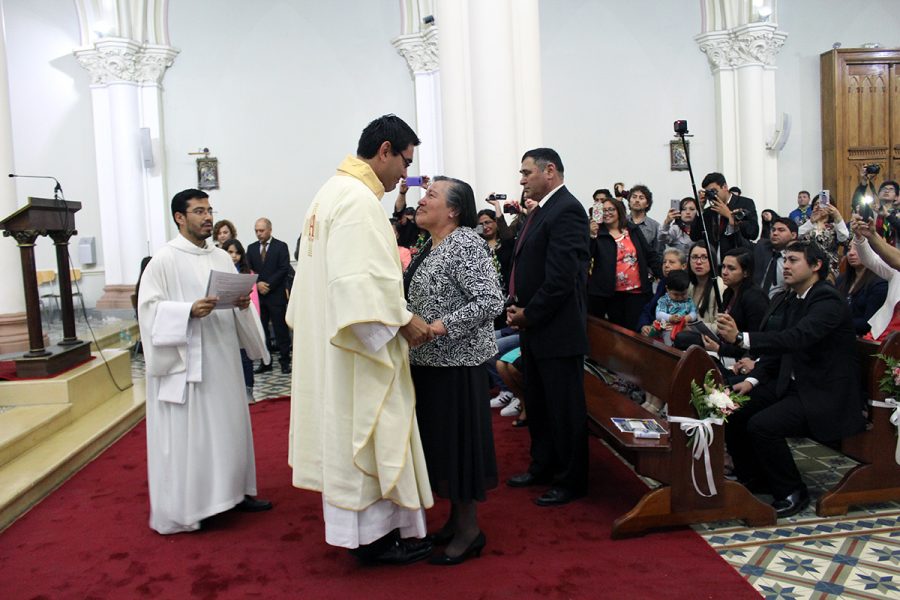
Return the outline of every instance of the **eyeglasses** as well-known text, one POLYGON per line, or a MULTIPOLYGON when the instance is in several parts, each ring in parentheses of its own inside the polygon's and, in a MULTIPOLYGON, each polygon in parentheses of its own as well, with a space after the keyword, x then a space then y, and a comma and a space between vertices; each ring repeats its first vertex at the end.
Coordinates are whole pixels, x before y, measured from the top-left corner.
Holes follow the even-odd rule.
POLYGON ((603 214, 614 214, 618 211, 614 208, 603 208, 602 211, 603 214))
POLYGON ((197 208, 187 211, 197 216, 203 216, 207 215, 213 216, 214 212, 212 208, 207 209, 201 208, 197 208))
POLYGON ((698 255, 696 256, 692 256, 691 255, 690 260, 694 262, 707 262, 709 261, 709 257, 704 255, 698 255))
POLYGON ((402 155, 403 154, 399 152, 396 154, 401 157, 404 162, 406 167, 410 167, 414 159, 410 158, 406 158, 406 157, 402 155))

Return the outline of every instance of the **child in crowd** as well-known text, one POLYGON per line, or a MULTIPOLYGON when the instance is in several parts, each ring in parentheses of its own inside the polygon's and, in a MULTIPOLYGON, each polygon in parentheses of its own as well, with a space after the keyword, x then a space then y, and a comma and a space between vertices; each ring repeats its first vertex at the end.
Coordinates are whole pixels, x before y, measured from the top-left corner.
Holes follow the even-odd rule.
POLYGON ((688 289, 690 282, 687 271, 671 271, 666 280, 666 292, 660 299, 657 306, 656 319, 668 329, 673 325, 684 322, 690 322, 698 319, 697 308, 693 300, 688 294, 688 289))

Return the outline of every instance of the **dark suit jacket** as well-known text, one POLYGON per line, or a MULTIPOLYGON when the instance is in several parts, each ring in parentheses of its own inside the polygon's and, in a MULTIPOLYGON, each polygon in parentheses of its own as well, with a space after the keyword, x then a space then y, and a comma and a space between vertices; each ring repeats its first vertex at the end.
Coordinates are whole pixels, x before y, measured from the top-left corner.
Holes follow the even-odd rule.
POLYGON ((290 263, 290 252, 286 243, 271 237, 264 263, 261 259, 260 252, 260 245, 258 241, 249 245, 247 249, 247 258, 252 271, 259 275, 259 281, 268 283, 270 287, 269 294, 259 294, 260 303, 276 306, 287 303, 286 290, 286 281, 292 270, 290 263))
POLYGON ((781 330, 750 333, 750 349, 763 356, 751 374, 762 381, 779 381, 777 393, 783 395, 785 385, 793 372, 798 394, 812 434, 816 438, 822 441, 833 441, 856 433, 864 428, 863 403, 860 393, 860 372, 852 320, 846 302, 828 282, 818 281, 809 291, 804 300, 792 299, 786 314, 786 328, 781 330))
MULTIPOLYGON (((727 224, 723 227, 721 216, 710 208, 704 209, 703 216, 713 248, 720 247, 719 256, 724 256, 725 252, 737 247, 749 247, 751 242, 756 239, 759 234, 759 222, 754 201, 747 197, 732 195, 729 206, 732 211, 742 209, 745 213, 742 219, 736 221, 736 226, 732 235, 725 235, 727 224)), ((691 237, 694 241, 703 240, 703 230, 700 226, 691 228, 691 237)))
MULTIPOLYGON (((588 286, 588 294, 603 297, 611 297, 615 292, 617 257, 617 246, 615 241, 604 226, 600 226, 596 239, 590 239, 591 256, 594 262, 588 286)), ((655 247, 648 243, 638 226, 628 223, 626 227, 636 252, 640 277, 642 286, 641 293, 649 294, 653 292, 652 284, 653 276, 662 277, 661 258, 655 247)))
MULTIPOLYGON (((862 336, 868 333, 871 329, 868 321, 882 306, 886 300, 888 289, 887 281, 872 274, 871 279, 863 286, 856 289, 848 298, 852 318, 857 335, 862 336)), ((844 284, 847 274, 840 274, 834 286, 840 290, 844 284)))
MULTIPOLYGON (((746 279, 736 300, 732 303, 735 292, 729 288, 723 293, 723 303, 725 307, 731 306, 729 312, 740 331, 757 331, 762 329, 761 325, 769 305, 769 298, 759 287, 746 279)), ((740 358, 747 354, 745 350, 732 344, 723 343, 719 350, 719 355, 735 358, 740 358)))
POLYGON ((586 354, 588 350, 586 327, 586 283, 589 255, 589 223, 585 208, 564 186, 552 195, 534 215, 520 244, 515 247, 513 268, 517 305, 524 307, 527 326, 521 335, 523 344, 529 344, 535 358, 552 358, 586 354))

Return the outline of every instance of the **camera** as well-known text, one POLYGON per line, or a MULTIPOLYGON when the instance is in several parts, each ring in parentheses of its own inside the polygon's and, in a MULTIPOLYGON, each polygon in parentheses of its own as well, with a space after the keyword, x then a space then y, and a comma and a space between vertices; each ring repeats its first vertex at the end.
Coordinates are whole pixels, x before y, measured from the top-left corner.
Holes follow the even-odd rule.
POLYGON ((866 175, 876 175, 880 173, 880 164, 866 164, 864 166, 866 175))
POLYGON ((493 201, 498 200, 502 201, 507 199, 507 195, 505 194, 490 194, 488 198, 489 201, 493 201))
POLYGON ((733 216, 736 221, 740 221, 746 218, 747 214, 747 210, 740 208, 735 209, 731 212, 733 216))
POLYGON ((521 212, 520 208, 515 202, 511 202, 503 205, 502 212, 506 214, 517 214, 521 212))
POLYGON ((704 189, 702 193, 705 202, 712 202, 717 200, 717 194, 715 190, 708 189, 704 189))
POLYGON ((688 125, 686 120, 676 120, 673 125, 674 131, 676 134, 681 135, 688 133, 688 125))

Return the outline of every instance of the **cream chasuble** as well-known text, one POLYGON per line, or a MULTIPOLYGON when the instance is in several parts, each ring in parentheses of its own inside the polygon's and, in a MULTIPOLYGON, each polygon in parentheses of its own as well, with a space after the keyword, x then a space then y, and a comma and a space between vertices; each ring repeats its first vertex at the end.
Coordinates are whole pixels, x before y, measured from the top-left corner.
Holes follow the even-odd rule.
POLYGON ((210 270, 234 272, 232 261, 226 251, 210 246, 201 249, 180 235, 154 254, 141 279, 138 313, 146 365, 147 387, 146 415, 150 520, 150 527, 162 534, 196 530, 202 519, 232 508, 247 495, 256 495, 256 478, 252 434, 239 354, 239 332, 249 353, 265 347, 256 310, 220 309, 201 319, 190 318, 191 303, 205 295, 210 270))
POLYGON ((293 290, 287 312, 287 320, 294 332, 294 364, 292 380, 289 462, 293 469, 293 486, 321 492, 325 506, 327 542, 350 547, 374 541, 373 533, 360 532, 356 545, 351 535, 332 534, 348 527, 346 515, 335 517, 340 511, 371 512, 355 516, 361 529, 371 517, 384 522, 386 528, 399 520, 385 500, 395 508, 418 510, 433 505, 415 414, 415 396, 409 369, 408 344, 391 330, 406 324, 412 317, 404 300, 401 265, 395 236, 379 200, 385 191, 370 166, 355 157, 348 157, 315 197, 306 216, 293 290))

